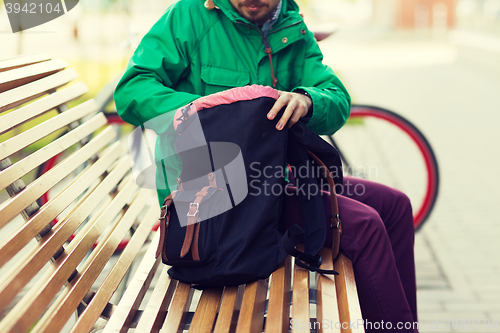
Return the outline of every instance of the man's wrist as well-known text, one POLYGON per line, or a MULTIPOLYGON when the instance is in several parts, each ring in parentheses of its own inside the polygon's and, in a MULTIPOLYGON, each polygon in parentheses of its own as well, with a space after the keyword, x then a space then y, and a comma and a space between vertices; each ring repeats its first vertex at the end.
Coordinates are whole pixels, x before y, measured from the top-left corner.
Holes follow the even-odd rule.
POLYGON ((308 92, 305 90, 300 88, 293 91, 293 92, 301 94, 308 97, 310 99, 310 103, 311 103, 307 113, 307 114, 303 117, 300 119, 306 122, 307 122, 312 118, 313 110, 313 105, 312 98, 308 92))

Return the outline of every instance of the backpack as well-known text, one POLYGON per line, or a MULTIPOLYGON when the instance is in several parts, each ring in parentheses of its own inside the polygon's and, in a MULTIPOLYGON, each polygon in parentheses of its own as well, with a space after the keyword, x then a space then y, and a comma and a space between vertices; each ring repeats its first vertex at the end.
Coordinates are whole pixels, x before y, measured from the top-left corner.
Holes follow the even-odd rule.
POLYGON ((174 279, 200 287, 240 285, 268 277, 288 254, 295 256, 297 265, 324 273, 337 273, 319 269, 322 260, 318 254, 325 241, 328 221, 334 233, 333 257, 337 257, 341 230, 335 193, 335 184, 342 184, 341 162, 337 151, 301 122, 281 131, 274 129, 283 111, 272 121, 265 117, 278 97, 277 91, 269 87, 253 85, 229 90, 202 98, 176 111, 173 124, 178 136, 175 141, 178 156, 182 162, 182 170, 177 181, 177 187, 165 200, 161 208, 160 237, 157 253, 165 264, 171 266, 168 273, 174 279), (286 202, 300 202, 301 215, 291 218, 302 219, 305 231, 296 225, 281 233, 280 226, 286 202), (296 244, 305 240, 305 252, 297 251, 296 244), (295 177, 295 188, 285 181, 287 175, 295 177), (328 199, 332 210, 325 213, 324 199, 328 199))

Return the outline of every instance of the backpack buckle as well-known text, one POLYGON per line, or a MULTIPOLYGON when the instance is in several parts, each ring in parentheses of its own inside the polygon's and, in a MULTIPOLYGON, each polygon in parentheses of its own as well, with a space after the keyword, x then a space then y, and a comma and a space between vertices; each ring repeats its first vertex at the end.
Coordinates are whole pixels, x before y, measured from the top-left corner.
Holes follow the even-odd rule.
POLYGON ((196 217, 199 213, 199 203, 190 203, 190 205, 187 215, 187 217, 196 217), (196 207, 196 211, 193 213, 192 214, 190 213, 191 207, 196 207))
POLYGON ((336 218, 337 222, 336 226, 332 224, 331 223, 331 228, 336 228, 338 229, 340 225, 340 218, 339 214, 334 214, 336 215, 331 214, 333 215, 330 215, 330 220, 333 220, 331 219, 336 218))
POLYGON ((164 220, 168 214, 168 206, 164 205, 160 208, 160 209, 162 212, 164 208, 165 210, 165 211, 163 215, 161 216, 160 217, 161 220, 164 220))

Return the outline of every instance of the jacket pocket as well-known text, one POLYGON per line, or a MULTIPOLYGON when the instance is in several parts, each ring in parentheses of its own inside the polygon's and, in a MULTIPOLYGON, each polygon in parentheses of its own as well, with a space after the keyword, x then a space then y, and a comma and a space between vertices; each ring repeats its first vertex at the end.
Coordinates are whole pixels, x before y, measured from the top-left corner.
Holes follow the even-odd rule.
POLYGON ((276 72, 276 76, 278 80, 277 89, 280 90, 286 91, 290 91, 300 85, 300 78, 295 75, 295 69, 292 65, 292 67, 281 69, 276 72))
POLYGON ((244 86, 250 84, 250 74, 248 71, 231 69, 217 67, 206 65, 202 65, 201 74, 201 78, 204 84, 205 95, 216 93, 231 88, 244 86))

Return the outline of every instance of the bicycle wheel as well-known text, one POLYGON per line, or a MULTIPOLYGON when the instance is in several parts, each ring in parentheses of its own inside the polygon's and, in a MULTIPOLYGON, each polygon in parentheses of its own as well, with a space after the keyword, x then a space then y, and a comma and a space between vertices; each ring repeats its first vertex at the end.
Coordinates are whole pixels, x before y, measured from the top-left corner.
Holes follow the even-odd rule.
POLYGON ((428 218, 436 202, 439 186, 439 172, 436 157, 430 145, 422 133, 411 123, 401 116, 393 112, 382 108, 364 105, 352 105, 351 110, 351 115, 346 125, 333 136, 327 139, 339 149, 344 165, 344 173, 365 178, 402 190, 410 198, 413 208, 415 230, 419 229, 428 218))

